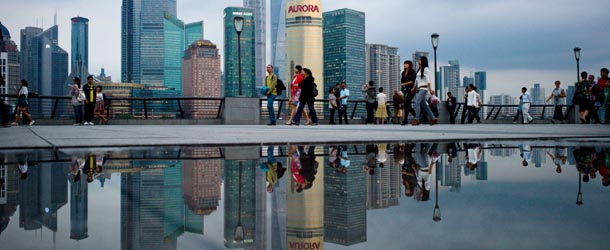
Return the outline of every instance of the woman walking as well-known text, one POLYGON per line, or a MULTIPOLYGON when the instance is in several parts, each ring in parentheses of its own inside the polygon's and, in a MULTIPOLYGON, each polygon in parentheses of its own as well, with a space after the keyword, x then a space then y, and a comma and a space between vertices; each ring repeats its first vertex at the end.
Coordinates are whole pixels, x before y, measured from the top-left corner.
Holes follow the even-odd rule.
POLYGON ((415 118, 412 123, 413 126, 418 126, 420 123, 419 119, 421 114, 422 108, 424 112, 428 117, 431 126, 436 124, 437 120, 430 108, 427 101, 427 97, 431 88, 431 79, 429 75, 428 60, 426 56, 421 56, 418 62, 419 68, 417 72, 417 76, 415 80, 415 87, 418 91, 415 100, 415 118))
POLYGON ((376 120, 377 118, 377 124, 384 124, 384 121, 387 119, 388 115, 386 102, 387 104, 387 95, 383 93, 384 89, 381 87, 378 89, 379 93, 376 97, 376 100, 378 104, 377 109, 375 115, 376 120))
POLYGON ((28 110, 29 103, 28 96, 29 92, 28 91, 28 82, 25 80, 21 80, 20 87, 17 91, 18 98, 16 111, 15 120, 11 125, 16 126, 17 126, 19 121, 20 115, 24 115, 30 122, 29 123, 30 126, 34 125, 35 121, 32 118, 28 110))
POLYGON ((82 125, 83 119, 83 106, 85 97, 83 92, 82 91, 81 82, 80 78, 76 77, 73 80, 73 84, 70 90, 71 101, 73 108, 74 112, 75 122, 73 125, 78 126, 78 125, 82 125), (82 92, 82 96, 81 95, 82 92))
MULTIPOLYGON (((303 69, 301 65, 296 65, 294 71, 295 75, 291 84, 291 93, 290 97, 289 105, 291 109, 291 114, 289 119, 286 123, 287 126, 292 124, 297 111, 297 109, 299 102, 299 98, 301 93, 301 89, 300 85, 304 79, 302 73, 303 69)), ((310 119, 307 111, 304 111, 304 114, 307 120, 307 124, 312 124, 310 119)))
POLYGON ((408 122, 408 118, 409 114, 415 116, 415 112, 412 106, 412 102, 414 98, 416 91, 415 85, 416 73, 413 67, 413 63, 408 60, 404 62, 404 69, 402 73, 401 82, 401 90, 403 94, 404 108, 404 118, 400 125, 406 125, 408 122))
POLYGON ((398 90, 394 90, 394 93, 392 97, 394 112, 394 122, 392 123, 396 124, 401 123, 401 119, 403 115, 403 111, 404 99, 403 95, 398 90))
POLYGON ((105 116, 106 98, 105 94, 102 93, 103 87, 98 85, 96 88, 96 97, 95 110, 95 114, 100 120, 100 124, 102 125, 107 123, 107 119, 105 116))
POLYGON ((299 103, 295 117, 294 123, 293 121, 291 125, 299 125, 301 116, 304 110, 305 105, 307 105, 309 110, 310 117, 313 122, 305 125, 310 125, 315 126, 318 124, 318 120, 314 106, 315 97, 314 96, 314 89, 316 88, 315 83, 315 79, 312 75, 312 71, 304 67, 303 71, 303 75, 304 79, 300 86, 301 88, 301 93, 299 99, 299 103))

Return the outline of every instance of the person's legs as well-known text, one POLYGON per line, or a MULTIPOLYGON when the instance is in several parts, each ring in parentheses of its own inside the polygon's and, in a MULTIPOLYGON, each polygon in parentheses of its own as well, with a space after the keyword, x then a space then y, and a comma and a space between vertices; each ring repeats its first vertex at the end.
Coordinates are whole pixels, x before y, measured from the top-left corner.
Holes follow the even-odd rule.
POLYGON ((461 124, 465 124, 467 119, 468 113, 468 109, 466 105, 467 104, 462 104, 464 105, 460 105, 462 106, 461 123, 461 124))
POLYGON ((524 103, 523 106, 522 110, 523 114, 523 123, 528 123, 532 121, 533 119, 529 113, 531 105, 530 103, 524 103))
POLYGON ((366 110, 367 114, 366 115, 366 123, 369 124, 374 123, 374 104, 367 102, 365 102, 366 110))
POLYGON ((314 102, 312 99, 311 101, 307 101, 307 103, 311 120, 313 124, 317 124, 318 122, 318 118, 316 114, 316 112, 314 106, 314 102))
POLYGON ((475 113, 474 115, 475 109, 474 111, 474 106, 467 106, 468 114, 468 124, 472 124, 475 118, 475 113))
POLYGON ((481 124, 480 110, 482 109, 478 108, 475 107, 475 118, 479 124, 480 122, 481 124))
POLYGON ((85 122, 90 122, 93 120, 95 105, 95 103, 89 103, 85 105, 85 122))
MULTIPOLYGON (((606 124, 610 124, 610 100, 606 100, 605 107, 605 119, 604 123, 606 124)), ((606 99, 608 99, 607 97, 606 99)))
POLYGON ((305 103, 301 102, 299 102, 296 113, 295 117, 293 121, 293 123, 299 124, 301 116, 302 115, 305 103))
MULTIPOLYGON (((431 111, 430 107, 427 102, 428 101, 424 101, 422 107, 423 108, 425 113, 430 121, 431 122, 436 118, 432 111, 431 111)), ((424 99, 426 94, 424 92, 424 99)))
POLYGON ((421 110, 422 106, 422 102, 425 102, 425 92, 420 90, 421 91, 418 91, 416 96, 415 97, 414 107, 415 111, 415 120, 419 120, 420 118, 421 110))
POLYGON ((450 124, 455 124, 455 109, 453 108, 454 109, 449 109, 449 116, 450 124))
POLYGON ((331 107, 330 112, 330 120, 329 124, 335 124, 334 117, 336 109, 332 109, 331 107))
POLYGON ((589 114, 591 115, 591 119, 593 123, 599 123, 600 121, 600 119, 598 115, 598 111, 595 109, 596 105, 596 103, 592 103, 589 108, 589 114))
POLYGON ((555 105, 554 110, 553 120, 555 120, 561 122, 563 121, 563 110, 561 105, 555 105))
POLYGON ((9 116, 8 112, 7 107, 5 104, 3 99, 0 99, 0 124, 5 125, 9 123, 9 116))
POLYGON ((268 146, 267 149, 267 161, 271 164, 275 163, 277 162, 274 156, 274 146, 268 146))
POLYGON ((289 105, 291 109, 290 117, 288 121, 286 123, 287 125, 291 125, 289 124, 294 120, 295 114, 296 116, 297 105, 292 104, 292 102, 290 102, 289 105))
POLYGON ((275 115, 274 104, 276 96, 272 94, 270 94, 267 99, 267 106, 269 114, 269 123, 275 125, 276 123, 275 119, 276 119, 275 115))

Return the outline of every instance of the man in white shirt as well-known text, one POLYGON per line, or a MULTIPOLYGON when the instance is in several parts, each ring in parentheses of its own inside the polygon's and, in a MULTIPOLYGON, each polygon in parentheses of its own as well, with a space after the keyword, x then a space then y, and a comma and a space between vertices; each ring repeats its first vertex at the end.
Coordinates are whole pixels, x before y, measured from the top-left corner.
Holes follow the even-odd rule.
POLYGON ((521 93, 522 91, 522 106, 523 120, 523 124, 533 123, 533 119, 529 113, 531 105, 532 99, 530 95, 527 91, 527 88, 523 87, 522 87, 521 93))
POLYGON ((554 115, 552 120, 550 121, 553 123, 563 123, 564 119, 563 112, 563 108, 566 104, 566 97, 567 97, 566 93, 564 89, 560 88, 560 81, 556 80, 558 81, 555 81, 555 87, 552 92, 546 100, 546 102, 549 102, 552 98, 554 101, 554 115))
POLYGON ((337 99, 340 100, 341 106, 339 109, 339 123, 342 124, 344 119, 346 125, 348 124, 347 111, 347 104, 350 93, 348 89, 346 87, 346 83, 345 81, 341 83, 340 97, 337 99))
POLYGON ((476 114, 476 110, 477 104, 476 106, 477 100, 477 94, 475 90, 474 85, 470 84, 467 88, 467 99, 468 119, 468 124, 472 124, 475 118, 476 114))

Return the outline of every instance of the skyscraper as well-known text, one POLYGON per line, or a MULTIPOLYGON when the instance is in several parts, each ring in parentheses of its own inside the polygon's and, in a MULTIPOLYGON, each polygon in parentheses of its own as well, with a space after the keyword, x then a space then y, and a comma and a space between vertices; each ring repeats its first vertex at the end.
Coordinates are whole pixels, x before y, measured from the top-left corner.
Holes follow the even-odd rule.
POLYGON ((164 77, 163 84, 170 89, 175 90, 182 94, 183 77, 182 68, 182 57, 184 56, 185 48, 189 47, 194 42, 202 39, 203 35, 203 23, 202 21, 186 24, 168 12, 166 12, 163 19, 164 46, 163 53, 164 69, 163 73, 164 77))
POLYGON ((413 66, 415 71, 417 71, 419 66, 418 63, 419 58, 423 56, 428 57, 426 58, 430 59, 429 55, 431 54, 429 52, 417 51, 416 52, 412 54, 413 66))
POLYGON ((159 86, 163 85, 164 75, 164 25, 163 27, 164 13, 168 12, 171 16, 176 16, 176 0, 122 0, 121 51, 121 67, 122 71, 121 76, 122 82, 132 82, 159 86))
POLYGON ((271 8, 271 12, 270 16, 271 22, 271 63, 274 67, 275 74, 279 76, 282 80, 284 77, 287 81, 285 82, 291 82, 291 79, 286 78, 288 72, 293 70, 285 68, 286 66, 286 0, 275 0, 270 2, 271 8))
POLYGON ((256 179, 256 160, 226 160, 224 164, 224 185, 225 189, 224 194, 224 235, 225 239, 224 244, 226 248, 243 248, 253 246, 256 240, 267 240, 265 239, 255 239, 256 230, 263 230, 256 228, 256 199, 255 195, 256 179), (243 230, 243 235, 241 239, 236 235, 240 225, 243 230))
POLYGON ((88 225, 87 227, 88 219, 88 183, 83 180, 77 182, 71 181, 70 182, 70 238, 75 240, 79 240, 84 239, 88 237, 88 225))
MULTIPOLYGON (((324 82, 332 85, 345 81, 350 84, 357 86, 365 81, 365 13, 349 9, 340 9, 323 13, 324 53, 324 82)), ((352 91, 350 98, 357 100, 363 99, 363 93, 359 91, 352 91)), ((324 97, 328 96, 327 91, 324 91, 324 97)))
MULTIPOLYGON (((182 84, 183 96, 210 97, 222 97, 221 72, 220 66, 221 60, 218 49, 215 44, 207 40, 199 40, 190 45, 185 52, 182 64, 183 82, 182 84)), ((217 110, 210 101, 191 101, 186 104, 186 113, 193 118, 197 119, 215 117, 217 110), (206 105, 207 102, 211 105, 206 105)))
POLYGON ((486 72, 475 72, 474 79, 474 84, 477 89, 477 93, 482 96, 481 97, 482 102, 485 103, 486 97, 485 99, 485 95, 487 88, 487 81, 486 72))
POLYGON ((88 51, 89 47, 88 38, 88 25, 89 19, 82 17, 74 17, 70 19, 72 24, 71 37, 71 53, 70 58, 71 72, 71 76, 78 77, 84 81, 89 74, 88 69, 88 51))
POLYGON ((376 88, 383 87, 385 92, 390 99, 394 90, 400 90, 400 82, 401 66, 400 57, 398 54, 398 48, 388 46, 379 44, 366 44, 366 69, 365 71, 366 75, 365 82, 374 81, 376 88))
POLYGON ((20 43, 21 57, 20 64, 21 62, 20 73, 20 79, 32 79, 33 71, 33 64, 34 48, 33 39, 36 35, 41 34, 43 30, 37 27, 27 27, 20 31, 20 43))
POLYGON ((240 70, 242 77, 242 96, 249 97, 256 97, 256 68, 255 59, 256 51, 255 36, 256 32, 255 25, 255 18, 253 9, 238 7, 227 7, 224 11, 224 67, 225 73, 224 92, 225 96, 230 97, 239 96, 239 76, 240 70), (240 16, 244 18, 244 26, 241 35, 241 69, 238 68, 238 36, 235 30, 233 20, 235 16, 240 16))
MULTIPOLYGON (((323 54, 324 50, 323 37, 322 0, 288 0, 286 8, 286 62, 285 69, 291 69, 295 65, 302 65, 306 68, 309 68, 316 80, 318 93, 324 93, 324 73, 323 69, 324 63, 323 54)), ((285 79, 291 79, 292 70, 288 70, 285 79)))
POLYGON ((266 27, 266 0, 244 0, 242 5, 246 8, 254 9, 254 13, 255 29, 256 30, 255 37, 255 80, 256 86, 262 86, 266 75, 266 27))
POLYGON ((20 53, 15 42, 11 40, 11 36, 7 28, 0 23, 0 31, 2 34, 4 40, 0 41, 0 57, 3 61, 0 65, 0 73, 3 77, 6 83, 4 86, 0 86, 0 93, 5 94, 18 87, 20 79, 20 65, 19 61, 20 53))
POLYGON ((541 88, 541 87, 540 83, 534 83, 534 87, 532 88, 530 88, 530 94, 532 98, 533 104, 545 104, 545 88, 541 88))
MULTIPOLYGON (((449 60, 448 66, 444 66, 440 67, 442 75, 443 75, 442 80, 442 84, 443 88, 446 88, 448 92, 452 92, 452 94, 458 98, 463 95, 464 91, 460 81, 460 66, 458 60, 449 60)), ((443 93, 437 93, 437 97, 444 97, 443 93)))

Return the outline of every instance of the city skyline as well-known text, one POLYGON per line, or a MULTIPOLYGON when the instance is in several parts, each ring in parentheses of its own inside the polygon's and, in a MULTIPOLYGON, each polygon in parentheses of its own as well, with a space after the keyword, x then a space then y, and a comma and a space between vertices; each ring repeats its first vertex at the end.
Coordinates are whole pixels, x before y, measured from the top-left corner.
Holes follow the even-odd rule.
MULTIPOLYGON (((594 20, 602 20, 602 9, 607 9, 610 4, 602 1, 586 1, 601 8, 589 11, 587 18, 582 19, 566 14, 584 10, 587 4, 567 3, 558 6, 554 4, 555 14, 541 14, 536 11, 547 5, 549 1, 523 4, 491 3, 476 0, 470 4, 454 3, 424 4, 417 7, 430 10, 436 8, 440 11, 460 11, 471 14, 468 19, 438 18, 410 29, 409 39, 404 39, 405 35, 392 29, 392 25, 387 25, 387 16, 398 16, 400 9, 411 3, 384 0, 379 4, 391 6, 383 11, 367 10, 365 1, 336 2, 324 0, 325 9, 351 8, 367 13, 367 43, 383 43, 396 45, 402 58, 410 58, 411 53, 417 50, 431 51, 429 33, 436 32, 440 34, 439 63, 454 58, 460 59, 463 73, 484 70, 488 72, 489 95, 517 93, 520 86, 532 87, 534 82, 539 82, 544 86, 551 86, 555 79, 571 85, 575 63, 571 49, 576 46, 584 48, 581 69, 598 74, 601 67, 607 67, 610 63, 610 52, 605 51, 601 42, 607 39, 584 39, 585 35, 599 34, 610 37, 607 26, 598 30, 594 20), (530 16, 532 20, 513 20, 513 13, 530 16), (472 37, 485 34, 477 43, 472 43, 472 37), (492 15, 487 13, 501 13, 505 15, 492 15), (567 30, 574 30, 577 32, 563 32, 567 30), (521 37, 529 37, 525 42, 521 37)), ((52 9, 57 7, 60 30, 60 46, 69 51, 69 18, 75 16, 87 16, 90 20, 90 72, 98 72, 101 67, 106 68, 108 74, 119 80, 120 74, 120 16, 121 2, 117 0, 110 3, 86 3, 82 1, 58 1, 47 3, 31 0, 8 3, 8 8, 20 10, 28 9, 28 15, 18 12, 9 12, 1 21, 14 34, 26 26, 36 26, 36 19, 41 27, 47 28, 52 21, 52 9), (107 53, 108 48, 116 53, 107 53)), ((189 0, 177 0, 178 12, 185 20, 209 19, 209 40, 222 41, 222 9, 228 5, 241 6, 244 1, 236 0, 206 3, 189 0), (195 8, 202 5, 206 8, 195 8)), ((268 59, 271 52, 267 46, 268 59)), ((416 13, 417 18, 426 18, 416 13)))

